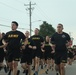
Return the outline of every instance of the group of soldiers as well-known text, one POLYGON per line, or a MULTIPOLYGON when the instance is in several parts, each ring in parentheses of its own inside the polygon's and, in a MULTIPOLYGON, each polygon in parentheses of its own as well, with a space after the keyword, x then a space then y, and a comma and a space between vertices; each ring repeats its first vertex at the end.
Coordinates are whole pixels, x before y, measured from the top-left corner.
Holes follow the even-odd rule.
MULTIPOLYGON (((31 75, 31 71, 34 70, 34 74, 32 75, 39 75, 38 72, 39 74, 39 69, 40 65, 42 70, 43 69, 45 64, 46 69, 45 73, 48 74, 50 67, 53 71, 55 68, 56 74, 57 75, 65 75, 65 68, 67 61, 69 65, 72 65, 72 63, 75 59, 76 61, 76 46, 74 45, 72 49, 69 44, 71 39, 68 33, 63 32, 63 26, 62 24, 58 24, 57 26, 57 30, 51 37, 46 35, 46 37, 41 37, 43 36, 39 35, 39 29, 37 28, 35 28, 34 35, 30 36, 30 35, 29 31, 26 31, 25 34, 22 32, 17 30, 18 26, 18 23, 16 21, 12 21, 11 26, 11 31, 7 32, 6 34, 4 33, 0 33, 0 70, 4 68, 5 72, 9 74, 7 75, 20 75, 20 70, 18 70, 18 62, 20 62, 21 66, 23 69, 23 73, 26 75, 31 75), (7 65, 5 65, 3 61, 5 60, 7 65), (31 66, 32 64, 32 68, 31 66)), ((45 34, 45 31, 44 32, 45 34)))

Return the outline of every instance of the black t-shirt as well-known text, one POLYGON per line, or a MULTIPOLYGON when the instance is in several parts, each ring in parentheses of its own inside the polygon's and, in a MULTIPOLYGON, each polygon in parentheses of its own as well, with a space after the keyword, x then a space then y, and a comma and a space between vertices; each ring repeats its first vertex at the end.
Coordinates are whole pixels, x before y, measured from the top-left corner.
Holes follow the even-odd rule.
POLYGON ((34 42, 37 48, 37 50, 41 50, 42 41, 43 43, 44 41, 44 40, 42 36, 38 35, 33 35, 31 38, 34 42))
POLYGON ((46 53, 50 53, 51 54, 52 49, 50 44, 48 43, 50 42, 45 42, 44 48, 45 52, 46 53))
POLYGON ((8 44, 7 49, 10 50, 15 50, 18 49, 16 50, 20 49, 20 42, 21 40, 25 40, 26 37, 25 36, 22 32, 18 31, 11 31, 7 32, 5 36, 2 38, 9 43, 8 44))
POLYGON ((58 34, 57 32, 52 36, 51 41, 51 43, 56 45, 55 50, 55 51, 60 52, 62 52, 63 50, 63 52, 67 50, 66 48, 66 44, 69 40, 70 42, 70 37, 67 33, 63 32, 62 34, 58 34))
MULTIPOLYGON (((2 46, 3 45, 2 40, 1 38, 0 40, 0 46, 2 46)), ((0 48, 0 52, 2 52, 3 51, 4 53, 4 49, 2 48, 0 48)))
POLYGON ((34 41, 29 38, 28 39, 28 43, 23 51, 22 51, 24 55, 28 54, 32 54, 32 50, 34 49, 31 49, 27 46, 30 46, 28 45, 35 46, 34 41))

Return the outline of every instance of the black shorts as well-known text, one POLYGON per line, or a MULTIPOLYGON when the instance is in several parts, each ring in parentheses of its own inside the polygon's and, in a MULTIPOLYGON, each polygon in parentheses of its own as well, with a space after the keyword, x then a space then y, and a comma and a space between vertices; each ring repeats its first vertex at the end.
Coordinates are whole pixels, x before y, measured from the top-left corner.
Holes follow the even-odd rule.
POLYGON ((50 59, 51 59, 51 53, 46 53, 44 54, 45 60, 50 59))
POLYGON ((41 58, 41 54, 42 54, 41 50, 33 50, 32 55, 32 59, 36 57, 41 58))
POLYGON ((44 52, 41 52, 40 59, 44 59, 44 52))
POLYGON ((10 62, 15 61, 19 61, 21 56, 20 54, 20 50, 12 50, 9 52, 8 50, 7 55, 7 61, 10 62))
POLYGON ((29 65, 33 64, 32 63, 32 55, 28 54, 24 54, 26 55, 22 55, 21 59, 21 63, 27 63, 29 65))
POLYGON ((55 53, 55 64, 59 65, 59 64, 63 63, 67 63, 67 52, 58 52, 60 53, 55 53))
POLYGON ((55 57, 55 53, 51 53, 51 59, 53 59, 54 61, 55 57))
POLYGON ((4 51, 0 50, 0 63, 2 63, 4 59, 5 55, 4 51))

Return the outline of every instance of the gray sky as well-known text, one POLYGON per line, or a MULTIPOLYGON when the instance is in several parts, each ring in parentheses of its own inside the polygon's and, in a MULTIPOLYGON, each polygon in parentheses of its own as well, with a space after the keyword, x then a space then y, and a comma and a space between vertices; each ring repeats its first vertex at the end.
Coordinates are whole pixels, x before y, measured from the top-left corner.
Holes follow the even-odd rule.
MULTIPOLYGON (((64 31, 68 33, 71 32, 71 34, 74 38, 74 44, 76 44, 76 20, 75 22, 76 18, 76 0, 31 0, 33 4, 34 3, 35 3, 37 4, 33 6, 31 6, 35 8, 32 12, 32 23, 33 21, 32 26, 33 31, 35 27, 39 27, 40 23, 41 25, 43 20, 44 21, 48 21, 47 22, 52 24, 55 29, 58 23, 62 23, 64 26, 64 31), (38 20, 42 20, 42 21, 38 21, 38 20)), ((24 32, 29 29, 29 16, 28 11, 24 10, 29 6, 24 6, 24 4, 28 4, 30 0, 4 0, 0 0, 0 24, 2 24, 10 26, 12 20, 14 20, 18 22, 19 23, 19 27, 24 28, 26 29, 24 30, 20 30, 23 32, 24 32)), ((2 32, 6 32, 10 30, 10 28, 0 26, 0 31, 2 32)))

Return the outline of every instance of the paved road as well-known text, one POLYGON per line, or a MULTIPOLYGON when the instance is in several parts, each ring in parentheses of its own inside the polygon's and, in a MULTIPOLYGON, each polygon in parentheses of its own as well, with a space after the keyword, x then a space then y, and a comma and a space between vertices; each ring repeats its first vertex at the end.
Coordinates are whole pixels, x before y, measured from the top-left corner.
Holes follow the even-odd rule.
MULTIPOLYGON (((66 75, 76 75, 76 61, 74 61, 72 66, 68 65, 67 64, 66 71, 66 75)), ((39 71, 39 75, 46 75, 45 73, 46 68, 44 68, 44 69, 39 71)), ((51 71, 50 69, 49 74, 46 74, 49 75, 56 75, 56 72, 55 71, 51 71)), ((0 73, 0 75, 8 75, 4 73, 4 70, 1 70, 0 73)), ((21 67, 20 68, 20 64, 18 68, 20 69, 21 73, 20 75, 25 75, 21 72, 23 71, 21 67)), ((32 74, 30 75, 33 75, 33 71, 32 74)))

